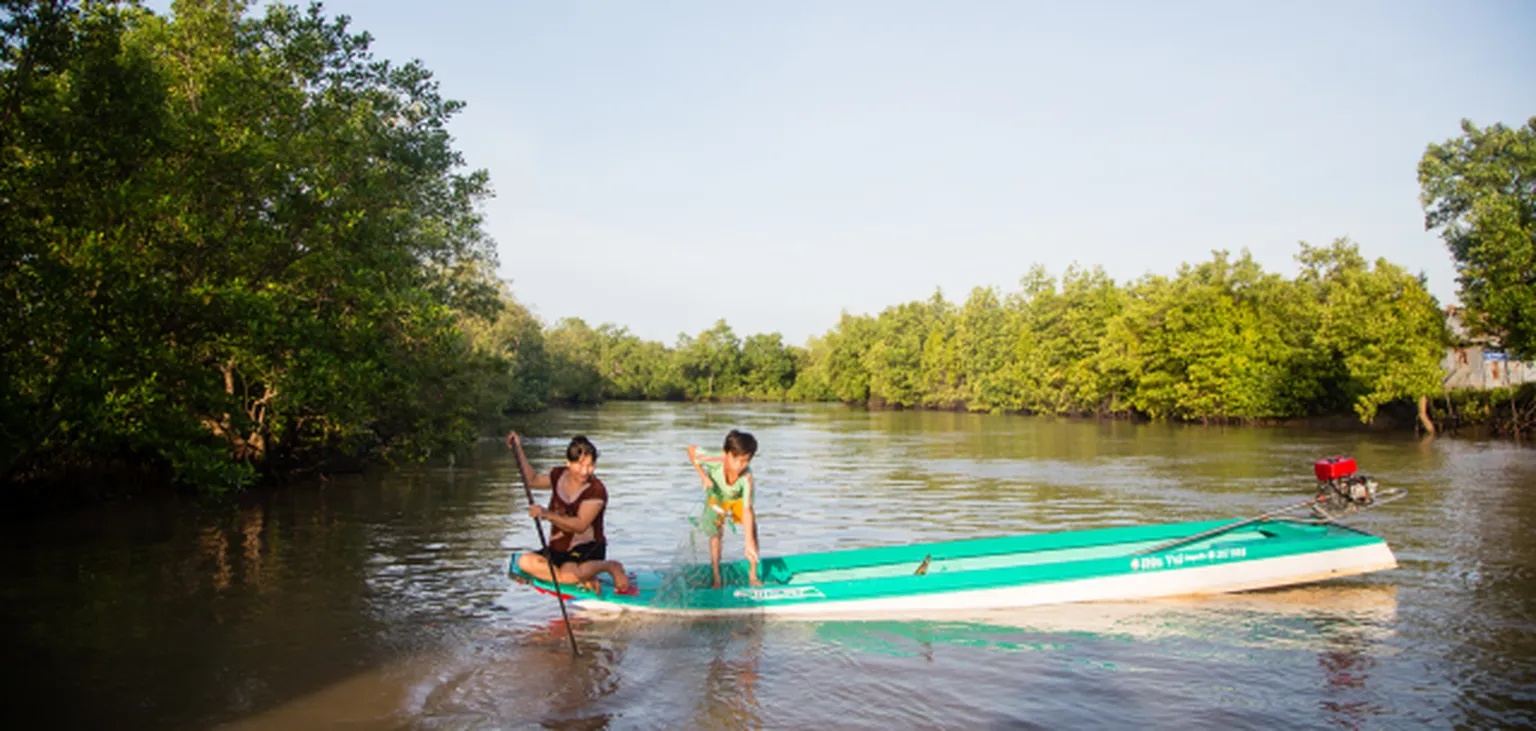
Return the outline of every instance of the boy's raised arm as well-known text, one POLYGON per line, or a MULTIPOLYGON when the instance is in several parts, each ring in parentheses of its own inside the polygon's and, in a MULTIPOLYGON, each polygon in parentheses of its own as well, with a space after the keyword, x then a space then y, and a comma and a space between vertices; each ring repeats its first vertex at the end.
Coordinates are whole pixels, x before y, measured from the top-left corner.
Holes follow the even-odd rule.
POLYGON ((697 445, 688 445, 687 451, 691 463, 695 468, 700 477, 703 486, 706 490, 712 486, 712 482, 700 462, 702 458, 699 454, 697 445))

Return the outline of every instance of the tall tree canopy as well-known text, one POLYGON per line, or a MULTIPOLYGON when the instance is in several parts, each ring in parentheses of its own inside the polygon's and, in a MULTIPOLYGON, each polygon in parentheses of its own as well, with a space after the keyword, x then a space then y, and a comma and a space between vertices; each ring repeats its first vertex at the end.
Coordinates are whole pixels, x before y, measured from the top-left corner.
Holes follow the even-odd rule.
POLYGON ((1463 136, 1429 147, 1418 167, 1427 229, 1439 229, 1456 262, 1461 299, 1468 309, 1467 324, 1475 330, 1500 337, 1504 346, 1526 357, 1536 357, 1536 116, 1522 127, 1508 128, 1498 123, 1481 129, 1469 121, 1462 121, 1463 136))
POLYGON ((1444 374, 1439 363, 1444 356, 1447 339, 1444 316, 1420 279, 1382 259, 1369 266, 1354 244, 1343 238, 1326 248, 1303 245, 1301 285, 1313 289, 1320 316, 1314 352, 1328 360, 1316 364, 1317 373, 1331 374, 1343 395, 1365 422, 1370 420, 1381 405, 1399 399, 1421 399, 1439 391, 1444 374))
POLYGON ((467 356, 471 345, 455 322, 464 313, 491 316, 497 308, 491 244, 481 231, 476 205, 488 192, 485 172, 467 172, 444 127, 460 105, 442 98, 425 67, 373 59, 367 35, 350 32, 347 19, 276 3, 254 18, 239 0, 180 0, 164 18, 130 2, 11 2, 0 13, 0 291, 7 304, 0 334, 0 469, 13 481, 125 458, 169 466, 182 480, 208 486, 240 484, 265 465, 310 465, 328 453, 410 458, 471 435, 474 409, 465 386, 487 362, 467 356))

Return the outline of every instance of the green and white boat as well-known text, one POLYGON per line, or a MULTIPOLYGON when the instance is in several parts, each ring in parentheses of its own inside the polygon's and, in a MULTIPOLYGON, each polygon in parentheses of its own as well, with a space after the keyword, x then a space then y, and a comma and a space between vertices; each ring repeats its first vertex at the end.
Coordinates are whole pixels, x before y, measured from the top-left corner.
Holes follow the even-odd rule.
MULTIPOLYGON (((1061 603, 1223 593, 1295 585, 1395 568, 1397 560, 1383 539, 1342 525, 1277 522, 1258 523, 1151 552, 1144 551, 1230 525, 1232 521, 1212 521, 1002 537, 790 555, 762 560, 762 587, 747 586, 745 561, 722 565, 725 588, 711 589, 709 565, 697 564, 666 572, 640 572, 634 575, 634 593, 618 594, 607 584, 601 594, 563 585, 559 590, 575 607, 586 610, 633 611, 702 616, 747 613, 782 615, 893 612, 1021 607, 1061 603)), ((512 578, 552 593, 554 586, 518 571, 514 554, 509 572, 512 578)))
MULTIPOLYGON (((772 615, 858 615, 1011 608, 1089 601, 1118 601, 1233 592, 1298 585, 1395 568, 1397 561, 1384 539, 1335 522, 1341 516, 1403 497, 1402 489, 1376 493, 1374 481, 1353 475, 1352 459, 1345 470, 1318 465, 1322 488, 1316 498, 1245 520, 1191 522, 998 537, 788 555, 761 560, 761 586, 748 586, 745 560, 721 565, 724 588, 713 589, 707 563, 633 574, 632 591, 620 595, 604 583, 601 593, 562 584, 558 592, 578 609, 700 616, 758 613, 772 615), (1299 510, 1308 510, 1313 518, 1284 517, 1299 510)), ((508 575, 552 594, 556 587, 519 571, 514 553, 508 575)))

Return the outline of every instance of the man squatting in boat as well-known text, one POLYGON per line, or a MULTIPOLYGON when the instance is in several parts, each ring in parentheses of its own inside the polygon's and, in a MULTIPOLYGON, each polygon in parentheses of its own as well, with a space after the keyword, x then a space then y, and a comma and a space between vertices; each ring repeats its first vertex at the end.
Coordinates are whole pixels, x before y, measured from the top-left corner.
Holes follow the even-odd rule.
POLYGON ((611 575, 616 592, 624 593, 631 590, 621 562, 606 560, 606 540, 604 532, 604 517, 608 498, 606 487, 594 474, 598 451, 590 440, 580 435, 573 437, 566 449, 566 465, 554 467, 548 474, 535 474, 525 455, 520 438, 515 431, 508 434, 506 445, 514 450, 523 479, 532 488, 552 491, 548 507, 529 506, 529 516, 550 522, 551 528, 547 546, 537 552, 522 553, 518 559, 518 568, 530 575, 546 581, 551 580, 550 565, 557 568, 559 583, 579 585, 595 593, 601 592, 597 577, 603 573, 611 575))

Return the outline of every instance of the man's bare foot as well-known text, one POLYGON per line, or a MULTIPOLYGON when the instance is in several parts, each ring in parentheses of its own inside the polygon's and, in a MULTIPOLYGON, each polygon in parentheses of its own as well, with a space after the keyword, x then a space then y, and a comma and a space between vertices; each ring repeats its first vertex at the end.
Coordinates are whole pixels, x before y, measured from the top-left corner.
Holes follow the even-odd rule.
POLYGON ((631 587, 630 582, 626 576, 620 572, 615 571, 610 574, 612 577, 614 586, 616 592, 621 594, 628 593, 631 587))
POLYGON ((714 589, 722 589, 723 584, 720 576, 714 576, 711 588, 714 589))

